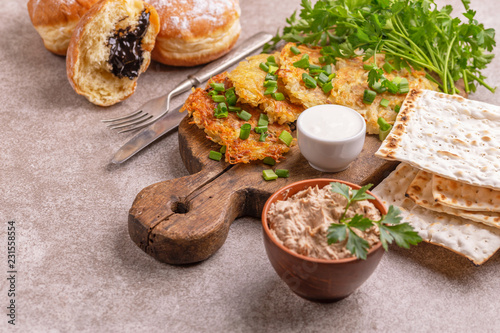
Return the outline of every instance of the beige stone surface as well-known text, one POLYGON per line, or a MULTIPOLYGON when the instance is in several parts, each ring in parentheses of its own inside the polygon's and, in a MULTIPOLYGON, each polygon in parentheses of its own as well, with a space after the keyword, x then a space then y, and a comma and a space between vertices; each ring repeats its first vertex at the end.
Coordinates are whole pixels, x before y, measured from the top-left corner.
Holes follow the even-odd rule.
MULTIPOLYGON (((180 267, 163 264, 146 255, 130 240, 127 230, 127 213, 136 195, 142 188, 159 181, 184 176, 187 172, 180 159, 175 131, 125 164, 117 167, 108 164, 112 155, 131 135, 120 135, 106 129, 100 121, 137 108, 145 101, 166 92, 195 69, 177 69, 153 63, 149 70, 140 78, 137 92, 125 102, 105 109, 93 105, 74 93, 66 79, 65 59, 47 52, 29 20, 25 0, 3 0, 0 11, 0 263, 0 331, 43 332, 315 332, 323 331, 354 332, 374 331, 387 332, 470 332, 474 331, 491 332, 500 330, 499 308, 500 254, 479 268, 463 258, 437 246, 423 244, 408 251, 395 248, 385 255, 375 273, 360 289, 343 301, 327 305, 308 302, 294 295, 274 272, 265 254, 259 219, 241 218, 234 223, 224 246, 211 258, 200 264, 180 267), (10 219, 16 222, 17 261, 16 302, 16 327, 8 325, 7 223, 10 219)), ((275 32, 298 7, 299 1, 242 0, 242 40, 261 30, 275 32)), ((496 0, 473 0, 472 4, 480 21, 500 31, 496 0)), ((500 56, 486 70, 489 83, 499 87, 500 56)), ((500 92, 495 95, 481 89, 470 98, 500 105, 500 92)), ((460 8, 461 1, 439 1, 460 8)))

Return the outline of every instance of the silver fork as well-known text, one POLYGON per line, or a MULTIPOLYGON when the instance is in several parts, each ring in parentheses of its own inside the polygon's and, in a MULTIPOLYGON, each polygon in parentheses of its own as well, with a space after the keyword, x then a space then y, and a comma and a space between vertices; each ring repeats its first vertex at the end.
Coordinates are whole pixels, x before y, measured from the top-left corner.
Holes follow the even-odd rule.
POLYGON ((171 98, 188 90, 192 87, 199 84, 189 79, 180 84, 174 89, 167 94, 150 100, 143 105, 136 111, 122 117, 111 119, 100 120, 105 123, 111 123, 107 126, 113 130, 119 130, 119 133, 127 132, 139 129, 147 126, 153 123, 168 112, 170 108, 170 102, 171 98))
POLYGON ((189 90, 191 88, 197 86, 211 77, 230 67, 238 61, 255 51, 271 40, 273 36, 267 33, 259 32, 242 43, 239 47, 235 48, 225 56, 215 61, 208 64, 195 74, 189 75, 187 79, 179 84, 176 88, 172 90, 166 95, 152 99, 146 103, 137 110, 127 115, 118 118, 102 120, 105 123, 111 123, 107 126, 112 129, 117 129, 121 133, 132 131, 145 127, 153 123, 164 115, 169 111, 171 98, 189 90))

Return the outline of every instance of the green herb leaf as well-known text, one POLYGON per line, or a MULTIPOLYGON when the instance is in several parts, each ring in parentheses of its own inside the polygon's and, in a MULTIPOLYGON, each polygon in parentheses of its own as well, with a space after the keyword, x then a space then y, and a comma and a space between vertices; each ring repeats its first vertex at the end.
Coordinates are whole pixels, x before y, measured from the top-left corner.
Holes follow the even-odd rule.
POLYGON ((365 260, 366 258, 369 247, 369 243, 367 241, 360 237, 356 234, 350 229, 349 230, 349 234, 348 239, 346 244, 346 248, 354 255, 360 259, 361 259, 365 260))
POLYGON ((381 79, 383 78, 383 70, 375 67, 371 69, 368 74, 368 83, 371 87, 372 86, 381 79))
MULTIPOLYGON (((408 223, 399 224, 390 226, 382 224, 379 228, 381 232, 381 237, 382 235, 382 230, 391 236, 395 241, 398 246, 409 249, 410 245, 415 245, 422 241, 421 237, 418 234, 408 223)), ((385 245, 384 248, 388 248, 385 245)), ((382 241, 382 236, 380 240, 382 241)), ((391 240, 389 243, 393 242, 391 240)))
POLYGON ((396 206, 390 205, 389 209, 388 210, 388 214, 384 216, 384 217, 381 221, 382 223, 387 224, 395 225, 400 223, 402 219, 401 214, 401 210, 396 206))
POLYGON ((408 248, 412 245, 415 245, 422 241, 422 239, 409 223, 401 223, 402 217, 400 216, 401 212, 399 208, 391 205, 388 210, 388 214, 382 217, 381 221, 375 222, 379 227, 381 241, 385 250, 388 250, 388 245, 394 240, 398 246, 408 248))
POLYGON ((364 231, 369 228, 373 226, 373 221, 361 215, 357 214, 347 223, 351 227, 356 228, 362 231, 364 231))
POLYGON ((329 184, 331 185, 331 190, 333 193, 337 193, 343 196, 349 201, 350 199, 350 187, 345 184, 337 182, 333 182, 329 184))
POLYGON ((331 244, 343 241, 346 237, 347 226, 345 224, 341 223, 332 223, 328 229, 327 238, 328 244, 331 245, 331 244))
POLYGON ((365 200, 371 200, 376 199, 371 195, 366 193, 366 191, 370 189, 373 185, 374 184, 368 184, 358 189, 360 190, 352 190, 353 196, 351 200, 351 202, 365 200))
MULTIPOLYGON (((470 0, 462 0, 465 10, 463 14, 466 20, 451 16, 453 8, 449 5, 439 9, 434 0, 317 0, 313 6, 309 0, 302 0, 300 12, 295 13, 286 20, 287 26, 273 38, 272 42, 275 46, 280 40, 303 43, 312 46, 324 46, 321 61, 326 64, 335 63, 336 58, 351 58, 360 54, 366 59, 382 53, 391 60, 392 66, 397 70, 404 68, 410 71, 421 68, 437 74, 440 79, 440 88, 446 93, 456 93, 455 81, 463 77, 466 92, 475 91, 477 86, 481 85, 494 92, 495 88, 489 86, 481 72, 491 61, 493 57, 492 51, 496 43, 494 39, 495 31, 478 22, 475 17, 475 11, 470 8, 470 0)), ((369 78, 370 86, 382 79, 379 73, 373 71, 369 78)))

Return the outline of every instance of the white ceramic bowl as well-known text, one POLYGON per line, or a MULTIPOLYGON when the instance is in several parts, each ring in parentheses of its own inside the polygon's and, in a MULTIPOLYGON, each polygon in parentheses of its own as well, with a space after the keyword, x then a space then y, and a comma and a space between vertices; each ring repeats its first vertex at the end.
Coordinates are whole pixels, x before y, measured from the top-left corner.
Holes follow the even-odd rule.
POLYGON ((325 104, 312 107, 301 113, 297 121, 297 137, 300 150, 302 154, 308 161, 312 167, 320 171, 327 172, 338 172, 346 169, 349 165, 360 153, 363 147, 365 138, 366 126, 364 118, 357 112, 350 108, 338 105, 330 104, 325 104))

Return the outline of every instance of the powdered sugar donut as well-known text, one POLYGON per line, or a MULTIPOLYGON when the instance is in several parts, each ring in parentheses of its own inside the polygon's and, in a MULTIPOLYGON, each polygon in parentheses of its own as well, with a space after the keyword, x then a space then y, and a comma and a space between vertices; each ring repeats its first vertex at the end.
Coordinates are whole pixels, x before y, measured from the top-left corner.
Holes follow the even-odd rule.
POLYGON ((241 29, 239 18, 240 10, 238 0, 145 0, 155 7, 160 17, 161 28, 157 38, 155 47, 152 54, 153 59, 164 64, 176 66, 192 66, 207 63, 227 53, 235 44, 239 36, 241 29))
POLYGON ((33 25, 43 40, 45 47, 50 51, 59 55, 65 55, 74 29, 80 19, 90 8, 90 7, 99 0, 29 0, 27 5, 29 15, 33 25))
POLYGON ((140 0, 102 0, 93 6, 81 19, 74 31, 67 51, 66 66, 68 79, 75 92, 86 97, 89 101, 97 105, 104 106, 112 105, 126 99, 134 93, 139 75, 147 69, 150 63, 151 54, 159 28, 159 17, 154 7, 140 0))

